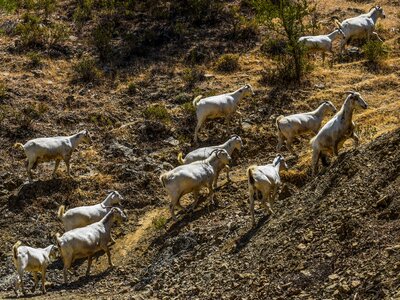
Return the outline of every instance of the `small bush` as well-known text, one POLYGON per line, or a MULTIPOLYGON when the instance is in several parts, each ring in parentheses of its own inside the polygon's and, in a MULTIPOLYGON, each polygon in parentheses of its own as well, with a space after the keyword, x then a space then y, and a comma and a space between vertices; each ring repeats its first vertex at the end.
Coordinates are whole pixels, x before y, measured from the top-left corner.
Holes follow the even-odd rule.
POLYGON ((93 29, 92 34, 92 43, 98 51, 101 60, 108 60, 112 54, 112 50, 111 41, 113 34, 114 30, 114 26, 113 22, 101 22, 98 26, 93 29))
POLYGON ((235 54, 224 54, 217 60, 216 65, 216 70, 220 72, 224 72, 228 73, 233 72, 239 69, 239 56, 235 54))
POLYGON ((79 30, 82 27, 85 22, 91 19, 92 15, 93 0, 81 0, 83 1, 79 1, 79 5, 76 9, 73 15, 73 19, 76 24, 77 24, 79 30))
POLYGON ((285 54, 286 50, 287 43, 285 41, 276 39, 269 39, 264 43, 263 43, 260 50, 265 55, 276 56, 280 55, 285 54))
MULTIPOLYGON (((293 58, 289 55, 285 54, 279 56, 275 61, 275 67, 268 68, 263 71, 261 80, 260 81, 261 83, 268 84, 276 85, 289 83, 294 82, 298 80, 298 75, 295 68, 293 66, 293 58)), ((312 70, 312 66, 309 62, 304 56, 300 61, 301 70, 303 77, 312 70)))
POLYGON ((195 107, 193 105, 192 101, 188 102, 187 102, 183 104, 182 105, 183 110, 188 114, 192 115, 195 111, 195 107))
POLYGON ((28 59, 29 57, 29 61, 28 65, 32 68, 38 68, 42 66, 42 56, 37 52, 28 52, 27 55, 28 59))
POLYGON ((192 65, 204 63, 208 58, 209 55, 207 49, 203 47, 205 46, 199 45, 197 45, 190 49, 187 54, 185 60, 187 63, 192 65))
POLYGON ((170 121, 171 117, 168 111, 164 105, 160 104, 156 104, 154 105, 148 106, 144 111, 143 113, 145 118, 147 119, 159 121, 168 122, 170 121))
POLYGON ((60 23, 55 23, 53 24, 47 28, 47 46, 49 47, 53 47, 62 43, 67 37, 69 32, 68 28, 64 25, 60 23))
POLYGON ((159 230, 163 228, 165 228, 166 222, 167 224, 167 220, 164 216, 160 216, 158 217, 154 217, 152 221, 152 223, 153 227, 157 230, 159 230))
POLYGON ((48 18, 52 12, 54 12, 56 5, 56 0, 38 0, 36 3, 36 10, 43 10, 44 12, 45 19, 49 19, 48 18))
POLYGON ((136 94, 138 91, 138 89, 137 84, 132 82, 132 83, 129 84, 127 88, 127 93, 132 96, 136 94))
POLYGON ((188 88, 192 87, 198 82, 204 80, 205 76, 204 75, 204 70, 201 68, 195 67, 193 68, 188 68, 184 69, 182 76, 182 78, 185 82, 188 88))
POLYGON ((370 40, 370 41, 366 43, 363 47, 364 54, 367 60, 372 63, 378 63, 388 57, 389 51, 389 47, 384 44, 383 42, 370 40))
POLYGON ((73 70, 74 74, 73 76, 73 80, 77 81, 88 82, 96 82, 100 77, 100 72, 96 66, 94 59, 88 58, 83 58, 74 65, 73 66, 73 70))
POLYGON ((190 94, 186 93, 181 93, 177 95, 174 98, 173 103, 178 104, 184 104, 189 101, 192 100, 192 96, 190 94))
POLYGON ((45 27, 41 23, 41 19, 37 16, 26 13, 24 14, 22 22, 17 25, 16 30, 17 34, 20 36, 22 47, 42 47, 45 43, 45 27))

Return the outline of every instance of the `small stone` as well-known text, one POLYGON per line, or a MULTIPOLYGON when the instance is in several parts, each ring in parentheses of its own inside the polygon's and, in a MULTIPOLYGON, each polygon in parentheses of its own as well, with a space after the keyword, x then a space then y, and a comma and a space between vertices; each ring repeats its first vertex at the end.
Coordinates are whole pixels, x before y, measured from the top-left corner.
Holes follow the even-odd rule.
POLYGON ((327 277, 331 280, 335 280, 339 278, 339 275, 335 274, 332 274, 327 277))
POLYGON ((179 140, 176 139, 171 136, 172 137, 170 137, 165 140, 164 141, 164 142, 169 144, 173 146, 176 146, 180 144, 179 140))
POLYGON ((305 244, 301 243, 297 246, 298 249, 303 250, 307 248, 307 246, 305 244))
POLYGON ((357 287, 362 283, 358 280, 353 280, 351 283, 352 287, 357 287))

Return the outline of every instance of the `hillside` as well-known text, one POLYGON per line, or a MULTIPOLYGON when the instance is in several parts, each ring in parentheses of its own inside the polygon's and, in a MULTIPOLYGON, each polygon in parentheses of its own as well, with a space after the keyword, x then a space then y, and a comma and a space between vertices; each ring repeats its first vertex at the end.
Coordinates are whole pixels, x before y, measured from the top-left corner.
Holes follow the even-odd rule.
MULTIPOLYGON (((400 5, 395 1, 381 1, 387 17, 378 22, 377 30, 391 51, 376 63, 368 62, 364 54, 348 55, 341 61, 336 60, 332 68, 322 62, 319 55, 313 56, 311 69, 300 83, 279 84, 270 80, 270 71, 275 65, 274 58, 264 50, 272 35, 268 28, 255 24, 255 13, 246 1, 198 1, 207 4, 196 12, 188 6, 157 1, 115 1, 113 5, 106 1, 65 1, 57 2, 46 18, 44 9, 32 12, 41 18, 38 22, 26 15, 33 10, 27 6, 11 11, 0 11, 0 240, 0 298, 13 297, 12 285, 16 277, 11 257, 11 246, 18 240, 31 246, 40 247, 53 243, 55 233, 63 231, 56 212, 61 204, 71 207, 101 202, 111 189, 118 190, 125 198, 122 204, 130 219, 112 231, 117 243, 110 248, 115 268, 108 270, 106 256, 102 255, 93 262, 91 276, 84 277, 87 261, 77 262, 71 285, 63 286, 61 259, 51 265, 47 274, 48 294, 39 298, 65 298, 204 299, 322 299, 377 299, 398 297, 399 243, 399 202, 400 101, 398 96, 400 68, 400 5), (168 201, 159 181, 159 174, 178 165, 176 157, 195 148, 192 142, 196 119, 190 102, 198 95, 206 96, 234 90, 246 83, 251 83, 256 93, 239 103, 244 123, 241 129, 235 119, 231 131, 239 134, 245 143, 242 151, 234 156, 230 184, 222 173, 216 195, 218 207, 203 202, 193 214, 181 214, 176 224, 169 219, 168 201), (290 168, 283 176, 285 184, 275 206, 276 214, 267 218, 256 205, 257 227, 251 228, 245 172, 248 165, 272 162, 277 142, 274 120, 278 115, 313 110, 321 101, 330 100, 339 108, 344 100, 346 90, 357 90, 369 104, 368 110, 355 109, 354 119, 361 141, 360 148, 353 150, 349 141, 327 170, 312 179, 309 170, 311 154, 308 142, 310 134, 297 140, 294 147, 299 156, 295 157, 283 149, 290 168), (51 178, 53 163, 40 164, 34 175, 35 181, 28 185, 23 154, 12 145, 37 137, 73 134, 87 128, 92 136, 92 144, 81 144, 73 155, 71 165, 74 178, 67 178, 65 165, 61 163, 56 179, 51 178), (218 69, 224 54, 235 54, 238 65, 229 71, 218 69), (20 24, 29 24, 31 30, 40 32, 32 43, 28 43, 20 24)), ((334 28, 331 17, 347 18, 369 10, 373 2, 339 0, 317 4, 318 32, 325 33, 334 28)), ((200 132, 200 146, 223 143, 229 136, 222 121, 208 122, 200 132)), ((193 198, 185 196, 183 203, 187 206, 193 198)))

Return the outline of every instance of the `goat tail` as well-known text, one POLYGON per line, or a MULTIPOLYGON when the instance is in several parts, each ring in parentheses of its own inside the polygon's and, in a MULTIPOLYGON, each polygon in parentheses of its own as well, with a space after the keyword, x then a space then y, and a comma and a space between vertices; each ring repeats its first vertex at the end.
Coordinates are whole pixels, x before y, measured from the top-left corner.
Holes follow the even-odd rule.
POLYGON ((65 212, 65 206, 63 205, 61 205, 58 210, 58 214, 57 214, 59 219, 61 219, 63 216, 65 212))
POLYGON ((57 245, 58 245, 59 249, 61 249, 60 240, 60 235, 61 237, 60 233, 57 232, 55 236, 57 245))
POLYGON ((15 143, 13 147, 16 149, 18 149, 19 148, 24 150, 24 145, 20 143, 16 142, 18 143, 15 143))
POLYGON ((18 241, 14 244, 13 249, 13 256, 14 260, 17 260, 18 251, 18 247, 22 245, 22 242, 20 241, 18 241))
POLYGON ((282 115, 281 115, 277 117, 276 120, 276 126, 279 131, 281 131, 279 124, 280 120, 285 117, 282 115))
POLYGON ((179 163, 182 164, 184 164, 184 161, 182 157, 183 157, 183 153, 181 152, 179 153, 177 158, 179 163))
POLYGON ((160 181, 163 187, 165 188, 166 186, 166 176, 167 176, 165 173, 160 176, 160 181))
POLYGON ((254 185, 255 181, 253 176, 253 172, 254 166, 250 166, 247 170, 248 181, 250 185, 254 185))
POLYGON ((193 106, 196 107, 198 102, 202 99, 203 96, 201 95, 197 96, 193 101, 193 106))

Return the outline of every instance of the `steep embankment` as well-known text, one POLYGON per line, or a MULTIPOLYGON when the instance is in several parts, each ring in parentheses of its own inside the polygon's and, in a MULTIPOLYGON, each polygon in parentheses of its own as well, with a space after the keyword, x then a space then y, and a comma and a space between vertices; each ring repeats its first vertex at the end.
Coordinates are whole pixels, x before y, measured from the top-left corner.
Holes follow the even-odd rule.
MULTIPOLYGON (((400 130, 396 130, 359 149, 343 153, 324 174, 307 184, 303 190, 288 198, 277 201, 275 206, 276 214, 268 219, 261 214, 257 214, 258 222, 256 228, 251 229, 247 208, 233 203, 227 207, 215 210, 209 214, 198 211, 191 217, 188 226, 174 225, 154 241, 150 252, 154 256, 149 267, 141 274, 135 287, 158 298, 176 296, 180 299, 191 297, 206 299, 224 298, 271 299, 303 298, 376 299, 398 296, 399 281, 398 276, 400 252, 399 222, 400 192, 400 130)), ((185 223, 186 217, 180 222, 185 223)))

